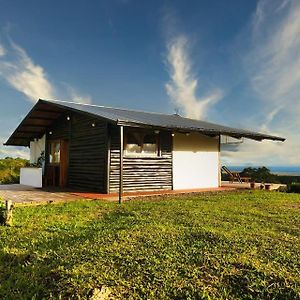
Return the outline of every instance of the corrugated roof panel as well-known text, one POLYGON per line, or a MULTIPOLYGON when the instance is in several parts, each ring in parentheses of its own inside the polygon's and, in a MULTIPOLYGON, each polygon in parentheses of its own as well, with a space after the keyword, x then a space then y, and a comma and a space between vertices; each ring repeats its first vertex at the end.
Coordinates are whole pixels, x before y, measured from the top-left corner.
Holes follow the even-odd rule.
POLYGON ((84 104, 73 103, 61 101, 52 101, 55 103, 74 109, 87 112, 116 122, 119 124, 128 125, 142 125, 187 131, 198 131, 206 133, 226 134, 257 139, 267 139, 283 141, 285 140, 284 138, 242 129, 238 129, 226 126, 194 119, 185 118, 175 114, 164 114, 130 110, 124 109, 84 104))
POLYGON ((186 118, 173 114, 164 114, 130 110, 93 105, 75 103, 55 100, 56 101, 40 100, 37 103, 24 119, 6 143, 8 145, 28 145, 29 141, 25 140, 21 143, 18 135, 18 131, 22 131, 23 127, 32 125, 34 122, 28 123, 30 119, 40 113, 42 119, 43 116, 52 116, 56 113, 49 112, 49 107, 55 107, 58 109, 58 115, 65 109, 69 109, 93 115, 100 118, 119 125, 130 126, 148 126, 170 130, 187 132, 191 131, 195 131, 210 135, 227 135, 239 138, 244 137, 256 140, 260 140, 267 139, 271 140, 284 141, 284 138, 247 130, 239 129, 203 121, 186 118), (44 107, 48 107, 45 111, 44 107))

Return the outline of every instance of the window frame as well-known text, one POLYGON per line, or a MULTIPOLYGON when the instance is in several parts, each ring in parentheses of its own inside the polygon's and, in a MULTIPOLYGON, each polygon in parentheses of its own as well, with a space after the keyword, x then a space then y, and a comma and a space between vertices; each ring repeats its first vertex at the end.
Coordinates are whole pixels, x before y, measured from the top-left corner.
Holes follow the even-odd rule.
POLYGON ((123 150, 124 154, 124 157, 135 158, 152 158, 159 157, 161 156, 160 141, 160 133, 156 134, 153 130, 140 129, 136 129, 126 128, 124 131, 124 146, 123 150), (138 134, 140 138, 142 151, 141 153, 136 153, 130 152, 126 149, 128 144, 128 135, 130 134, 138 134), (147 152, 143 152, 144 138, 147 135, 153 135, 155 138, 156 143, 155 152, 151 153, 147 152))

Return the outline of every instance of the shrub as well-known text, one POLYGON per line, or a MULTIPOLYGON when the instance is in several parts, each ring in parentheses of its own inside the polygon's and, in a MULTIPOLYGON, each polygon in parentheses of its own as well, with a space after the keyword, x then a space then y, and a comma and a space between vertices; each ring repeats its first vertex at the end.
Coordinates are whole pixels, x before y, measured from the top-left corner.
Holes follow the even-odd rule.
POLYGON ((19 183, 20 168, 25 167, 30 163, 27 160, 19 158, 12 158, 8 157, 4 159, 0 159, 0 184, 8 184, 19 183))
POLYGON ((288 187, 288 191, 292 193, 300 193, 300 183, 291 183, 288 187))
POLYGON ((16 174, 11 174, 7 176, 2 179, 1 184, 15 184, 19 183, 20 179, 20 175, 16 174))
POLYGON ((6 207, 4 201, 3 203, 1 197, 0 199, 0 224, 4 224, 5 222, 6 207))

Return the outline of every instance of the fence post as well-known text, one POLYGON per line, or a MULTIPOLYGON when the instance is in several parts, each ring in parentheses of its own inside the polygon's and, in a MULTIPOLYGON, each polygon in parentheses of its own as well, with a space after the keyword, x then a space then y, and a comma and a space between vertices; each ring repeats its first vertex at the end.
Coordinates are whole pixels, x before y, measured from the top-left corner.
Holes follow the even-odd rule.
POLYGON ((5 225, 10 226, 12 226, 13 222, 13 205, 11 200, 6 200, 6 206, 5 221, 5 225))

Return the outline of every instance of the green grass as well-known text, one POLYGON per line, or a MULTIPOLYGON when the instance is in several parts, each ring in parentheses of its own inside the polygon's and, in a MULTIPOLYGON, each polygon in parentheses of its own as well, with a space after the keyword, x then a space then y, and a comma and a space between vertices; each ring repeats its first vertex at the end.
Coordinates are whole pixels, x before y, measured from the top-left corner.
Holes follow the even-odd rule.
POLYGON ((10 228, 0 226, 0 299, 88 299, 93 289, 104 285, 110 288, 112 299, 300 299, 300 195, 271 192, 253 192, 249 191, 191 196, 171 197, 159 201, 155 198, 151 200, 127 202, 121 205, 97 201, 82 201, 63 204, 17 208, 14 212, 15 227, 10 228))

